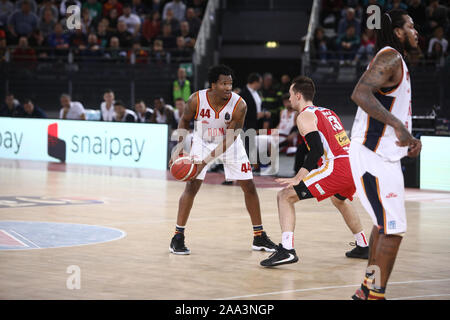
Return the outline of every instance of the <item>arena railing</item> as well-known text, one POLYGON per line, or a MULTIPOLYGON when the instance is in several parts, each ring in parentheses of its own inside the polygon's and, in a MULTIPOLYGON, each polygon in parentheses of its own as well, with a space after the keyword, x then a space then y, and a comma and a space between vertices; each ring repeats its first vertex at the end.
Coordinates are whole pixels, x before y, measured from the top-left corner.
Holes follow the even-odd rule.
POLYGON ((312 6, 311 12, 310 19, 306 36, 304 38, 304 46, 302 56, 302 62, 301 67, 302 65, 301 75, 308 75, 310 71, 309 69, 310 65, 310 48, 311 42, 313 38, 314 31, 318 24, 321 4, 321 0, 314 0, 312 6))

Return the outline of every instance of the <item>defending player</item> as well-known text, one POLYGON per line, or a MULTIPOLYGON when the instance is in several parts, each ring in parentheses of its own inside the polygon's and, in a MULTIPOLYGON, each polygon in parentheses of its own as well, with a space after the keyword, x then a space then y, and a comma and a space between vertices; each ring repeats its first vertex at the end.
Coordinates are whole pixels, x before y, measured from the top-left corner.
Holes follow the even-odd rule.
POLYGON ((216 157, 220 157, 224 165, 226 180, 237 180, 244 192, 246 208, 249 212, 254 231, 253 250, 274 251, 276 245, 271 241, 263 230, 258 194, 255 187, 250 163, 241 138, 236 132, 242 129, 247 109, 245 101, 238 95, 232 92, 232 70, 223 64, 209 68, 208 78, 211 88, 198 91, 191 95, 177 129, 188 129, 190 120, 195 119, 195 126, 192 145, 190 154, 198 164, 198 175, 192 180, 186 183, 186 187, 179 201, 176 230, 170 245, 170 252, 182 255, 190 254, 190 250, 185 247, 184 230, 196 195, 199 190, 210 164, 216 157))
POLYGON ((411 89, 409 71, 402 57, 418 46, 418 35, 411 18, 404 10, 393 10, 382 15, 380 30, 376 30, 376 48, 378 52, 356 86, 351 97, 358 107, 352 130, 352 141, 349 154, 352 172, 358 195, 365 209, 369 214, 374 224, 370 239, 370 248, 368 266, 378 266, 379 273, 373 275, 371 271, 366 271, 366 276, 361 286, 352 298, 356 300, 377 299, 384 299, 386 285, 393 267, 403 235, 406 231, 406 217, 404 201, 404 182, 400 162, 403 156, 417 157, 421 149, 421 142, 411 136, 411 89), (379 278, 372 287, 371 276, 379 278))
POLYGON ((350 165, 347 152, 350 142, 339 118, 334 112, 328 109, 314 106, 313 103, 315 88, 313 81, 309 77, 301 76, 294 79, 290 89, 290 100, 294 109, 299 112, 296 122, 300 133, 305 140, 309 150, 302 167, 295 177, 286 179, 276 179, 279 183, 288 185, 277 194, 279 216, 282 233, 282 242, 268 259, 261 261, 262 266, 268 267, 297 262, 298 258, 294 249, 295 208, 293 204, 303 199, 316 198, 319 202, 330 197, 332 202, 342 215, 347 225, 355 236, 357 247, 347 254, 347 256, 362 258, 368 258, 368 246, 358 214, 346 199, 352 200, 355 191, 355 187, 351 175, 350 165))

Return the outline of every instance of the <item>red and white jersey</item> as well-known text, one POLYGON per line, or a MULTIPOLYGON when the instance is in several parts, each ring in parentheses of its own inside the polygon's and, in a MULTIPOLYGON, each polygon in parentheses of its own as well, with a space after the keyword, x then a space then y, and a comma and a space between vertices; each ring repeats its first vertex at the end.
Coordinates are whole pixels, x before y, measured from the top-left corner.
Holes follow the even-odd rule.
MULTIPOLYGON (((393 128, 369 116, 362 108, 358 107, 351 133, 351 140, 361 144, 382 157, 390 161, 397 161, 406 156, 408 147, 400 147, 396 145, 397 138, 393 128)), ((404 123, 410 133, 412 129, 411 90, 410 78, 407 66, 402 57, 402 78, 399 84, 392 88, 384 88, 375 93, 375 96, 387 110, 404 123)), ((391 47, 387 46, 378 51, 377 55, 381 52, 388 50, 396 50, 391 47)))
MULTIPOLYGON (((314 106, 307 106, 299 113, 307 112, 311 112, 315 114, 317 118, 317 126, 321 140, 323 145, 324 153, 317 163, 319 167, 326 161, 332 159, 344 157, 348 157, 348 152, 350 144, 350 141, 339 117, 331 110, 326 108, 314 106)), ((305 141, 309 150, 309 147, 304 136, 302 136, 305 141)))
POLYGON ((292 129, 296 124, 296 118, 297 112, 294 111, 296 110, 291 110, 291 111, 290 115, 288 109, 284 109, 281 113, 279 127, 278 131, 280 135, 286 135, 286 136, 290 134, 292 129))
POLYGON ((233 92, 230 97, 217 112, 213 109, 209 100, 207 93, 210 89, 199 90, 197 94, 197 108, 195 116, 194 129, 194 139, 199 139, 208 144, 217 144, 221 142, 226 134, 226 130, 232 118, 234 112, 239 102, 242 98, 233 92))

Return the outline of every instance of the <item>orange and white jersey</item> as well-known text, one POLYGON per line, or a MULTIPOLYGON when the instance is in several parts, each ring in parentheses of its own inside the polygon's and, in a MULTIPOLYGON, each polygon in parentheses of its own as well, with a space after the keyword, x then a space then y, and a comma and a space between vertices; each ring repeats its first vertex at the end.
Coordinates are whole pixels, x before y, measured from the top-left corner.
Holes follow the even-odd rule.
POLYGON ((289 113, 287 109, 283 109, 281 113, 279 127, 278 131, 280 135, 286 135, 286 136, 290 134, 292 129, 296 126, 296 118, 297 112, 294 111, 296 110, 292 110, 290 114, 289 113))
POLYGON ((207 93, 210 89, 199 90, 197 96, 197 108, 194 125, 194 138, 200 139, 205 143, 219 144, 223 139, 226 134, 226 130, 232 118, 234 112, 239 102, 242 98, 233 92, 230 97, 217 112, 213 109, 209 100, 207 93))
MULTIPOLYGON (((351 141, 359 143, 389 161, 397 161, 406 156, 408 147, 398 147, 395 142, 398 140, 395 134, 393 127, 387 125, 371 117, 360 107, 358 107, 356 115, 351 132, 351 141)), ((399 84, 392 88, 383 88, 375 93, 375 97, 380 101, 382 105, 403 123, 411 133, 412 128, 411 91, 410 76, 405 62, 402 57, 402 78, 399 84)), ((389 50, 397 51, 391 47, 387 46, 378 51, 377 55, 381 52, 389 50)))

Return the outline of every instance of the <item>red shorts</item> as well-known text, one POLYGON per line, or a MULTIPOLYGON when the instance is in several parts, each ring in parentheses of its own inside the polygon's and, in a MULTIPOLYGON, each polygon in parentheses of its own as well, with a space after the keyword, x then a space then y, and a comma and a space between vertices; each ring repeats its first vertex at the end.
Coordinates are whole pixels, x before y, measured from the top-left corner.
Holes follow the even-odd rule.
POLYGON ((331 159, 324 162, 321 167, 313 170, 302 180, 312 195, 319 201, 321 201, 329 197, 337 194, 350 200, 353 200, 353 196, 356 191, 355 185, 352 176, 349 159, 348 157, 343 157, 339 158, 331 159))

